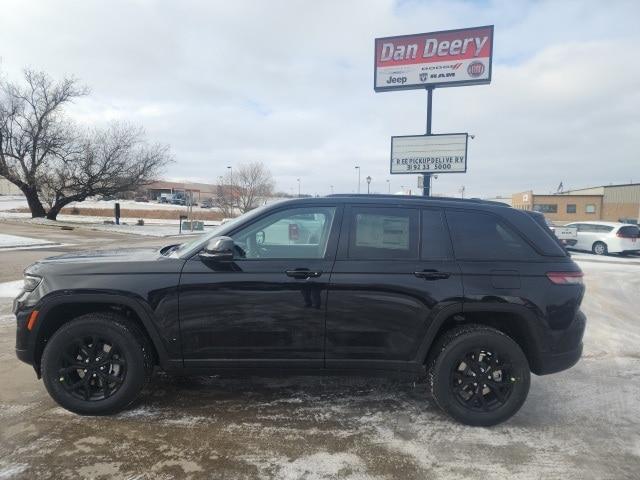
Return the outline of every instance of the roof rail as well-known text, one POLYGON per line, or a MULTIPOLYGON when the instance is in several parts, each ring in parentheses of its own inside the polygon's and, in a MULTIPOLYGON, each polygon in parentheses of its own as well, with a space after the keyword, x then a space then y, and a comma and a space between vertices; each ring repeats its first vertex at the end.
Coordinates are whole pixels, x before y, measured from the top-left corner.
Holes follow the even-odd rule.
POLYGON ((464 199, 455 197, 428 197, 412 195, 379 194, 349 194, 341 193, 339 194, 331 194, 326 197, 348 197, 371 198, 403 199, 414 200, 421 200, 451 202, 470 203, 490 205, 503 206, 510 207, 507 203, 481 199, 477 198, 468 198, 464 199))

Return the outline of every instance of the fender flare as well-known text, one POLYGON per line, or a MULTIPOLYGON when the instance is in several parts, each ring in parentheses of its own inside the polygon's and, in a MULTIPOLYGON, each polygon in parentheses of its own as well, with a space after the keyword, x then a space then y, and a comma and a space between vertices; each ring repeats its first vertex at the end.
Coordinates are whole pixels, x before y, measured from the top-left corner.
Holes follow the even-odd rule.
MULTIPOLYGON (((45 323, 47 314, 54 308, 65 305, 88 304, 105 303, 125 306, 134 311, 141 321, 145 330, 149 337, 157 353, 159 365, 164 368, 168 366, 170 360, 168 354, 167 349, 161 337, 153 320, 153 313, 150 307, 145 303, 133 297, 114 292, 93 293, 78 291, 71 291, 67 290, 62 294, 44 298, 33 308, 39 310, 39 319, 33 334, 33 339, 39 339, 41 335, 41 328, 45 323)), ((38 342, 33 341, 34 354, 34 361, 38 342)))
POLYGON ((480 302, 474 303, 466 302, 449 305, 438 312, 429 325, 417 352, 416 361, 421 363, 425 362, 441 328, 447 319, 456 314, 475 313, 508 313, 513 314, 521 320, 517 326, 525 331, 526 345, 520 345, 532 366, 536 364, 545 341, 542 319, 525 306, 508 303, 486 302, 480 302))

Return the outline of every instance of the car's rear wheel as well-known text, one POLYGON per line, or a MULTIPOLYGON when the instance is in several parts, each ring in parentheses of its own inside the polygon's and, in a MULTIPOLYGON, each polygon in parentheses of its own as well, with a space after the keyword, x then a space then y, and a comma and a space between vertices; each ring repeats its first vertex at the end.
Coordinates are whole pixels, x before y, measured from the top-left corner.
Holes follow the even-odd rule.
POLYGON ((97 415, 114 413, 123 409, 135 400, 152 373, 153 365, 150 347, 145 337, 136 326, 131 324, 121 317, 109 312, 102 312, 83 315, 62 326, 48 342, 43 353, 41 366, 43 381, 51 397, 60 405, 66 409, 76 413, 88 415, 97 415))
POLYGON ((604 242, 598 241, 593 244, 592 248, 592 252, 597 255, 606 255, 608 252, 608 248, 607 246, 604 242))
POLYGON ((530 384, 530 371, 527 359, 519 345, 505 334, 495 329, 480 325, 467 325, 450 330, 439 340, 431 357, 429 369, 429 378, 432 396, 439 407, 452 417, 464 424, 475 426, 491 426, 505 421, 517 412, 526 400, 530 384))

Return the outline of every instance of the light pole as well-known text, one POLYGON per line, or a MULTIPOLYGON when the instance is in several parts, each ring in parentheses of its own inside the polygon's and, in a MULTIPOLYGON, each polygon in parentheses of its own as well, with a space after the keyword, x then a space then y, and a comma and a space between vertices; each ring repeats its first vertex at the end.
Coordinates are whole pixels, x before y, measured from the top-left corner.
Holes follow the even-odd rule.
POLYGON ((302 196, 301 195, 301 187, 300 178, 297 178, 298 188, 298 197, 302 196))
POLYGON ((359 195, 360 191, 360 166, 355 166, 355 168, 358 172, 358 185, 357 192, 359 195))
POLYGON ((231 207, 233 211, 234 203, 234 197, 235 195, 233 185, 233 177, 232 166, 227 166, 228 171, 229 169, 230 175, 230 187, 231 207))
POLYGON ((371 176, 367 176, 366 178, 367 186, 367 194, 370 194, 370 184, 372 179, 371 176))
POLYGON ((388 179, 386 180, 388 187, 388 194, 390 194, 390 180, 388 179))

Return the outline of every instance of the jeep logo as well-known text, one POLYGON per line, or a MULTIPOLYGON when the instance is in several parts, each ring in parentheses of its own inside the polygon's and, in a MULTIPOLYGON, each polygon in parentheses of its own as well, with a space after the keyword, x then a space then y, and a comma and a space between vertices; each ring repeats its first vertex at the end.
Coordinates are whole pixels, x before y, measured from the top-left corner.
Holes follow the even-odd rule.
POLYGON ((399 77, 395 77, 391 76, 393 77, 389 77, 386 83, 389 84, 403 84, 407 82, 407 77, 405 76, 399 77))

